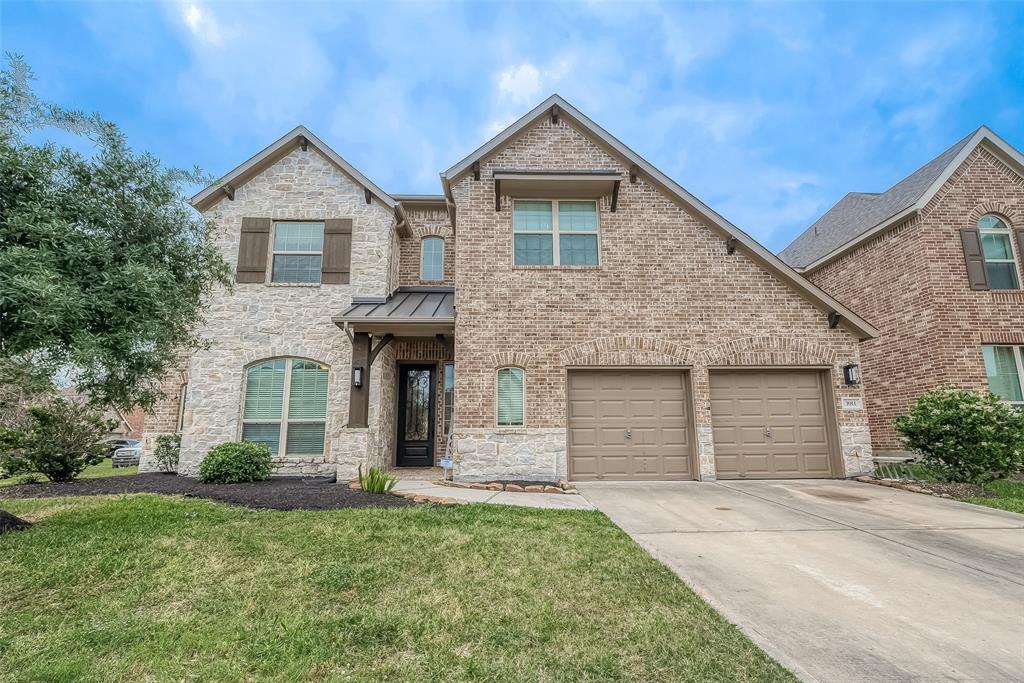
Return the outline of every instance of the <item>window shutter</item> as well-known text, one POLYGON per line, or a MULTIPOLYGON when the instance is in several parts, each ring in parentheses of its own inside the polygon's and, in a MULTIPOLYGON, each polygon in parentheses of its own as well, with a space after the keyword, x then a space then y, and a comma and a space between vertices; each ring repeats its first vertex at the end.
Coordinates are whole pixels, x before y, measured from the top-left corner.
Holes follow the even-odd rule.
POLYGON ((979 231, 975 228, 965 228, 960 231, 970 288, 974 290, 988 290, 989 286, 986 272, 985 263, 979 231))
POLYGON ((321 283, 326 284, 348 284, 350 280, 352 228, 352 220, 348 218, 342 219, 326 219, 324 226, 324 239, 321 283))
POLYGON ((270 232, 273 221, 269 218, 261 218, 243 217, 242 222, 236 276, 236 283, 265 283, 270 232))

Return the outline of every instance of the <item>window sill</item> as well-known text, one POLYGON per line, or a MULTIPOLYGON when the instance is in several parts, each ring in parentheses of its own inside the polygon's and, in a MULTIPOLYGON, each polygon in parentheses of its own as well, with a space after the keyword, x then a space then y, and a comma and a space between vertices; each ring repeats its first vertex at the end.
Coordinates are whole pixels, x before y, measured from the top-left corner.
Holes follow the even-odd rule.
POLYGON ((273 282, 269 282, 265 284, 271 287, 294 288, 317 288, 321 287, 322 283, 295 283, 273 282))
POLYGON ((568 271, 597 271, 602 270, 602 265, 513 265, 511 270, 526 270, 557 271, 561 270, 568 271))
POLYGON ((1018 289, 1016 290, 987 290, 993 300, 996 301, 1011 302, 1024 303, 1024 291, 1018 289))

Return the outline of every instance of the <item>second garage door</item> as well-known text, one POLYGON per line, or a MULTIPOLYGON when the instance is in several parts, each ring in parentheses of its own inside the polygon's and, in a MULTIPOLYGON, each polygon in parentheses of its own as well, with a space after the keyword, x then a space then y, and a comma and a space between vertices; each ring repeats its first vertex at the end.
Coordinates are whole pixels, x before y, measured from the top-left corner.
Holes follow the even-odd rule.
POLYGON ((751 478, 823 478, 832 476, 828 423, 822 372, 811 370, 772 370, 768 371, 711 371, 710 376, 711 402, 714 447, 717 475, 720 479, 751 478))
POLYGON ((633 479, 637 480, 668 479, 692 479, 691 413, 688 407, 687 375, 681 370, 579 370, 568 373, 569 470, 571 479, 633 479))

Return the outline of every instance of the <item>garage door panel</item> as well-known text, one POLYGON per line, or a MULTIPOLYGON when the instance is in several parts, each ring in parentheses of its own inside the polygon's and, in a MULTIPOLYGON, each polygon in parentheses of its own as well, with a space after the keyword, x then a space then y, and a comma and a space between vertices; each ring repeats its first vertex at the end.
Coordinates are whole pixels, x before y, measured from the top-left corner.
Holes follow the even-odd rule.
POLYGON ((579 436, 571 436, 569 455, 571 476, 578 479, 688 479, 692 478, 691 413, 688 402, 686 378, 681 370, 641 370, 605 371, 569 371, 569 432, 582 431, 579 436), (627 429, 631 438, 626 438, 627 429))
POLYGON ((811 370, 748 370, 710 372, 711 405, 715 459, 719 478, 831 477, 828 419, 820 372, 811 370))

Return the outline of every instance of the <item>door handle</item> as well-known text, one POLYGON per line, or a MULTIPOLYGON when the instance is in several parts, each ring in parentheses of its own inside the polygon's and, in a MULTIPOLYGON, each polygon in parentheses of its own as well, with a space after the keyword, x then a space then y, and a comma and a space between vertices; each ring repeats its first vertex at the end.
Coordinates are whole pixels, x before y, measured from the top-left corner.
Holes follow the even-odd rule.
POLYGON ((624 431, 624 435, 626 439, 630 439, 631 441, 632 437, 631 430, 628 429, 624 431))
POLYGON ((764 430, 764 437, 770 439, 772 436, 772 432, 770 427, 765 425, 764 430))

